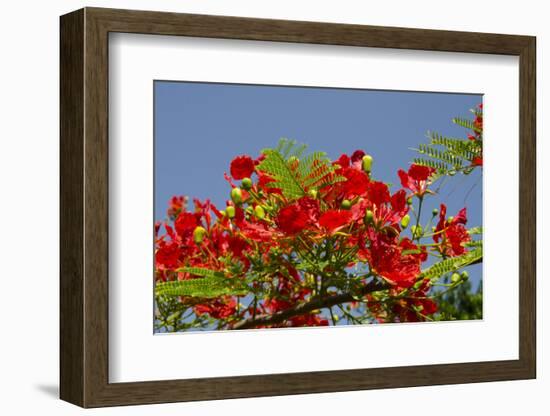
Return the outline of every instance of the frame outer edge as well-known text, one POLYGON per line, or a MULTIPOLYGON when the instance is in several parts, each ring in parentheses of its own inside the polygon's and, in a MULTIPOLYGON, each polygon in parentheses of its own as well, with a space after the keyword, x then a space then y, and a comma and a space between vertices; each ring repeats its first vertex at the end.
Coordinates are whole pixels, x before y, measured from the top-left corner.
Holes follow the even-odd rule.
POLYGON ((520 214, 520 360, 438 365, 413 366, 402 368, 365 369, 218 378, 110 384, 108 380, 108 31, 121 32, 333 44, 463 52, 520 55, 520 142, 521 212, 527 216, 535 214, 535 113, 535 42, 534 37, 320 23, 93 8, 86 8, 61 17, 61 348, 61 398, 83 407, 92 407, 312 393, 525 379, 535 377, 535 219, 526 219, 520 214))
POLYGON ((84 275, 83 271, 84 239, 83 221, 84 217, 83 201, 84 193, 83 175, 84 163, 83 146, 84 134, 84 14, 82 9, 60 17, 60 399, 83 407, 85 402, 84 395, 84 376, 85 372, 84 355, 85 344, 84 339, 84 275))
POLYGON ((520 279, 520 359, 523 364, 526 378, 536 379, 536 351, 537 347, 536 320, 536 218, 537 211, 536 206, 536 37, 529 37, 520 55, 520 144, 519 148, 520 156, 520 279))

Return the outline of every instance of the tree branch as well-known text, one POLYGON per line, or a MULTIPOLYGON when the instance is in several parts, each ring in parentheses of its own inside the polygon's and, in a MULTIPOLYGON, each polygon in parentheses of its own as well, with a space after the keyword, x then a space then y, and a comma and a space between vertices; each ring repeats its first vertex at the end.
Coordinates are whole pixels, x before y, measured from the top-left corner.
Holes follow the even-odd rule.
POLYGON ((364 295, 389 288, 388 284, 377 281, 372 281, 361 289, 358 293, 354 294, 350 293, 344 293, 321 298, 315 298, 304 303, 299 304, 291 308, 272 314, 257 315, 255 318, 244 319, 234 325, 232 329, 250 329, 259 326, 277 324, 295 316, 303 315, 317 309, 329 308, 338 304, 351 302, 364 295))

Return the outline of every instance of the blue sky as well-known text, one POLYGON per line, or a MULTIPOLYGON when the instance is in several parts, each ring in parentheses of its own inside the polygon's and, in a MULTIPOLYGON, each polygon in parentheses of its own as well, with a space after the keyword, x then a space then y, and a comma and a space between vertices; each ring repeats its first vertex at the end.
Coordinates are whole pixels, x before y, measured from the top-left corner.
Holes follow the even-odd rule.
MULTIPOLYGON (((164 220, 168 201, 172 195, 186 195, 203 199, 208 198, 222 208, 229 197, 229 187, 222 174, 229 171, 229 163, 235 155, 246 154, 256 157, 263 148, 276 146, 279 138, 284 137, 308 144, 310 150, 325 151, 333 160, 343 153, 351 154, 355 149, 362 149, 374 157, 373 175, 376 179, 399 185, 397 169, 406 169, 417 153, 411 149, 427 141, 427 131, 436 131, 450 137, 466 137, 466 131, 450 122, 456 116, 471 118, 469 110, 481 102, 482 95, 292 87, 231 84, 154 81, 155 103, 155 220, 164 220)), ((453 215, 465 205, 468 210, 469 226, 482 225, 481 173, 477 171, 468 177, 457 175, 443 187, 439 195, 427 198, 424 212, 429 212, 443 200, 448 205, 448 214, 453 215)))

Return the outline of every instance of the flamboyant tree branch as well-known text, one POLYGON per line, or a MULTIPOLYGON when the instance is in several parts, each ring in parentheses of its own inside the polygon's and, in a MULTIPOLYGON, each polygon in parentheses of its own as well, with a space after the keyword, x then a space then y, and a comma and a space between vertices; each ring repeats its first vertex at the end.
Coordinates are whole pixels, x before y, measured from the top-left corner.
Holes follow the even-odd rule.
POLYGON ((388 284, 378 281, 372 281, 366 285, 357 293, 343 293, 320 298, 316 297, 306 302, 297 305, 291 308, 272 314, 259 315, 254 318, 250 318, 242 320, 234 325, 232 329, 251 329, 260 326, 277 324, 283 322, 291 317, 303 315, 317 309, 328 308, 340 304, 354 301, 358 298, 370 293, 386 289, 389 287, 388 284))

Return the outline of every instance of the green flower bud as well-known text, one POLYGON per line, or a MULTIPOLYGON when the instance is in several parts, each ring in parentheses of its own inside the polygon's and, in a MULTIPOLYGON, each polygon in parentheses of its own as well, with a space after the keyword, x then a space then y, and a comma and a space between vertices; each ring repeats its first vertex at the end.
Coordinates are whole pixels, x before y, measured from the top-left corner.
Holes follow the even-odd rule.
POLYGON ((220 213, 222 216, 223 217, 225 217, 227 215, 225 210, 221 210, 220 213))
POLYGON ((453 273, 451 277, 451 281, 452 283, 456 283, 460 281, 461 280, 461 276, 460 274, 455 272, 456 273, 453 273))
POLYGON ((352 205, 350 200, 344 199, 341 204, 341 208, 347 210, 349 210, 351 207, 352 205))
POLYGON ((262 206, 258 205, 254 208, 254 210, 255 216, 259 219, 263 219, 265 216, 265 211, 262 206))
POLYGON ((308 194, 311 198, 316 199, 318 195, 318 191, 316 189, 312 189, 308 191, 308 194))
POLYGON ((404 216, 401 221, 401 225, 405 230, 409 224, 410 220, 410 216, 408 214, 404 216))
POLYGON ((374 220, 374 215, 372 211, 370 210, 366 210, 365 217, 365 223, 370 224, 372 224, 374 220))
POLYGON ((418 225, 419 226, 414 225, 412 227, 411 225, 411 230, 413 238, 419 238, 423 235, 423 231, 422 226, 418 225))
POLYGON ((245 211, 247 214, 252 215, 254 211, 253 207, 249 206, 248 206, 245 211))
POLYGON ((246 177, 247 178, 243 178, 241 183, 242 187, 246 190, 248 190, 252 188, 252 181, 250 178, 246 177))
POLYGON ((226 213, 229 219, 230 218, 234 218, 235 216, 236 211, 234 206, 227 206, 226 209, 226 213))
POLYGON ((333 313, 332 318, 335 323, 339 321, 340 317, 338 315, 334 314, 333 313))
POLYGON ((201 226, 198 226, 194 229, 193 234, 194 242, 197 244, 201 244, 204 239, 205 234, 207 233, 206 229, 201 226))
POLYGON ((432 214, 434 217, 438 215, 439 211, 437 208, 435 208, 432 210, 432 214))
POLYGON ((241 204, 242 202, 242 192, 240 188, 236 187, 231 190, 231 198, 233 202, 237 205, 241 204))
POLYGON ((362 167, 364 171, 364 172, 369 173, 371 172, 372 164, 373 160, 372 156, 368 155, 364 155, 362 159, 362 167))
POLYGON ((468 280, 469 276, 469 273, 466 271, 464 271, 462 272, 460 277, 464 280, 468 280))
POLYGON ((453 221, 454 217, 453 216, 449 216, 447 221, 449 224, 453 221))
POLYGON ((407 203, 409 206, 412 205, 413 201, 412 197, 408 197, 406 203, 407 201, 407 203))

